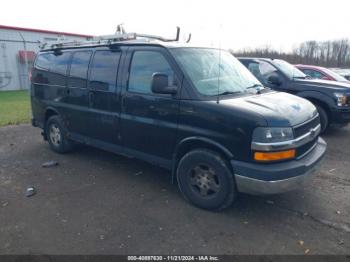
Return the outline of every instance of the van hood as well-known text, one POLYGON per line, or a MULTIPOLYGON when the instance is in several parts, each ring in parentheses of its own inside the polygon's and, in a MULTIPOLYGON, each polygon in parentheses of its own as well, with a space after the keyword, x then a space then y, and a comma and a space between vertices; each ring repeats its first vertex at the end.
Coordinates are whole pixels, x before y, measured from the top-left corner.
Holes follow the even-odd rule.
POLYGON ((230 107, 235 107, 251 111, 264 117, 267 122, 268 126, 283 127, 288 127, 300 124, 314 117, 317 113, 315 106, 307 100, 284 92, 268 92, 266 93, 250 96, 235 98, 220 100, 220 104, 230 107))

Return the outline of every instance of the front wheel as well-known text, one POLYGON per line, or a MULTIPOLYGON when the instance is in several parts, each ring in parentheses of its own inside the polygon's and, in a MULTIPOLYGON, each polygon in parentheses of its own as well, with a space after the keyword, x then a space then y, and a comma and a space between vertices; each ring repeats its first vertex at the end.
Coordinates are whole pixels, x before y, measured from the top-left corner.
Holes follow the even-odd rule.
POLYGON ((178 165, 177 172, 178 185, 180 190, 186 199, 196 206, 204 209, 213 210, 221 210, 231 205, 236 198, 237 194, 234 178, 224 159, 218 153, 203 149, 197 149, 186 154, 180 161, 178 165))

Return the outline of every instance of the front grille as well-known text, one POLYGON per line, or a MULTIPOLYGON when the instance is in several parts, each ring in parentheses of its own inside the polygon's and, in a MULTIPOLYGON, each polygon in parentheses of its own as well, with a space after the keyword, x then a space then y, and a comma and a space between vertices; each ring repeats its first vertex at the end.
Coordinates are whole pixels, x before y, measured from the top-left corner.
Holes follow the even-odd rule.
MULTIPOLYGON (((310 121, 302 124, 296 127, 294 127, 294 133, 296 138, 297 138, 306 134, 307 133, 309 133, 311 129, 313 129, 319 125, 320 124, 320 120, 318 115, 317 117, 316 117, 310 121)), ((296 157, 301 157, 307 153, 315 144, 317 141, 318 137, 315 137, 314 139, 301 146, 297 148, 296 157)))
POLYGON ((319 116, 316 117, 310 121, 304 124, 302 124, 294 128, 294 134, 296 138, 301 136, 311 131, 310 130, 310 129, 315 128, 320 122, 319 116))
POLYGON ((306 153, 314 146, 317 141, 317 136, 316 138, 309 142, 297 148, 296 155, 297 159, 299 157, 301 157, 306 153))

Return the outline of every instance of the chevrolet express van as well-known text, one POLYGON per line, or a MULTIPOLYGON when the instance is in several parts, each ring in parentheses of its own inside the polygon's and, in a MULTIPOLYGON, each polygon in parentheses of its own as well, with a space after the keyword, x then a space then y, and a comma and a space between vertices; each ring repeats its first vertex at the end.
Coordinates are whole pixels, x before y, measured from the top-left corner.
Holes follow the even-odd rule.
POLYGON ((227 51, 213 48, 206 48, 159 41, 128 40, 52 46, 43 49, 38 53, 33 69, 31 86, 32 124, 42 129, 44 138, 55 152, 65 153, 71 150, 76 143, 82 143, 120 154, 134 157, 168 169, 184 197, 197 207, 218 211, 229 206, 236 200, 239 192, 254 194, 273 194, 285 192, 299 187, 316 169, 326 150, 326 143, 319 137, 320 129, 319 115, 314 105, 305 99, 289 94, 266 89, 242 64, 227 51))

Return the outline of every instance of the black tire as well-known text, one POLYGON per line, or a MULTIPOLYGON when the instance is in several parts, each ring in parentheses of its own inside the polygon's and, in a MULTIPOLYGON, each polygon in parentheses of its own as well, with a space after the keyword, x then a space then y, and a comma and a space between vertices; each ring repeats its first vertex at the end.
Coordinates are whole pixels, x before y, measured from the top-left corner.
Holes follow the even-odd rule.
POLYGON ((54 115, 49 118, 46 123, 45 129, 45 133, 51 149, 56 152, 59 153, 66 153, 72 150, 73 148, 73 142, 68 139, 67 136, 67 132, 63 122, 60 116, 56 115, 54 115))
POLYGON ((177 169, 177 178, 180 191, 187 200, 197 207, 209 210, 221 210, 230 206, 237 197, 237 192, 234 177, 223 158, 215 152, 204 149, 197 149, 186 154, 179 162, 177 169))
POLYGON ((320 118, 321 126, 321 133, 324 133, 327 129, 329 126, 329 117, 327 113, 324 108, 318 105, 315 105, 319 114, 320 118))

